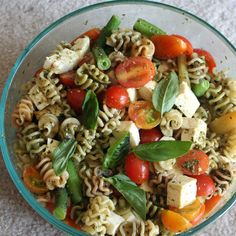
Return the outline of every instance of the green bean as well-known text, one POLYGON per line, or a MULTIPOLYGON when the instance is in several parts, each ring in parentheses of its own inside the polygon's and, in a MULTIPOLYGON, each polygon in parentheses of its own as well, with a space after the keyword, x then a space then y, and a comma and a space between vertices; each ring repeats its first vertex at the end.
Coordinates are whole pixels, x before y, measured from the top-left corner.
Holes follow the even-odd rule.
POLYGON ((141 33, 142 34, 147 35, 145 36, 150 37, 154 35, 162 35, 167 33, 165 32, 156 26, 147 21, 143 19, 139 18, 135 23, 133 27, 133 29, 141 33))
POLYGON ((110 68, 111 64, 111 62, 109 58, 106 54, 104 50, 102 50, 104 49, 98 46, 96 46, 92 48, 92 51, 97 64, 97 67, 101 70, 106 70, 110 68))
POLYGON ((209 88, 210 86, 210 84, 208 80, 203 79, 201 80, 200 80, 198 84, 194 84, 192 87, 192 90, 197 97, 200 97, 204 95, 209 88))
POLYGON ((65 188, 58 188, 56 191, 56 206, 53 212, 53 214, 56 218, 60 220, 64 220, 66 216, 67 210, 67 206, 68 196, 67 192, 65 188))
POLYGON ((187 65, 186 59, 186 55, 180 55, 177 60, 178 66, 178 74, 179 80, 180 82, 184 81, 187 82, 187 83, 190 87, 190 82, 188 74, 187 65))
POLYGON ((67 170, 69 174, 69 177, 67 183, 67 189, 69 194, 71 198, 72 203, 75 204, 76 204, 82 201, 82 185, 81 180, 77 173, 76 169, 72 160, 70 160, 68 161, 67 170))

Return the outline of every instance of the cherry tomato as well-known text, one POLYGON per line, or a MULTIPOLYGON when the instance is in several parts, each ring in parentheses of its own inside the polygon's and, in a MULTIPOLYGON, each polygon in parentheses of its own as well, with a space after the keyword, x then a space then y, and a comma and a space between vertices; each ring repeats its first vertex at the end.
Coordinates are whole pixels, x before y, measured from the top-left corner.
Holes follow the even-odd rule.
POLYGON ((159 112, 156 111, 153 106, 151 102, 147 101, 137 101, 130 104, 128 111, 129 118, 133 121, 134 121, 137 127, 143 129, 150 129, 156 127, 160 122, 161 117, 159 112))
POLYGON ((160 130, 161 129, 159 129, 155 127, 156 128, 154 128, 147 130, 142 129, 139 131, 140 135, 140 142, 141 144, 146 143, 152 142, 159 141, 163 136, 160 130))
POLYGON ((78 64, 78 66, 80 66, 84 64, 85 63, 91 64, 91 63, 94 59, 93 54, 91 52, 87 52, 89 53, 86 53, 82 59, 78 64))
POLYGON ((74 71, 70 71, 63 73, 59 75, 60 81, 62 84, 70 88, 76 87, 76 86, 74 82, 76 74, 76 72, 74 71))
POLYGON ((135 88, 139 88, 143 86, 148 82, 154 78, 155 74, 155 68, 153 64, 149 59, 142 57, 130 57, 122 63, 117 66, 115 70, 115 73, 118 81, 122 86, 130 88, 132 87, 135 88))
POLYGON ((200 208, 198 215, 190 222, 192 225, 196 225, 200 222, 203 217, 205 213, 205 206, 203 203, 202 206, 200 208))
POLYGON ((203 174, 207 171, 209 164, 209 159, 208 157, 203 151, 199 150, 190 150, 188 153, 178 158, 177 159, 177 164, 178 168, 180 168, 184 174, 189 175, 199 175, 203 174))
POLYGON ((50 213, 53 213, 53 211, 55 208, 55 204, 52 202, 47 202, 46 205, 46 207, 50 213))
POLYGON ((205 208, 206 206, 205 211, 205 215, 208 215, 216 206, 221 199, 223 197, 219 195, 215 195, 217 196, 212 196, 211 198, 206 200, 205 203, 205 208))
POLYGON ((78 114, 80 114, 82 111, 82 107, 86 93, 85 91, 77 88, 72 88, 74 89, 69 89, 67 93, 67 101, 68 103, 74 111, 78 114))
POLYGON ((210 53, 205 50, 201 49, 194 49, 193 51, 199 55, 200 56, 204 56, 207 64, 209 73, 212 73, 213 69, 214 68, 216 67, 216 63, 213 57, 210 53))
POLYGON ((101 32, 102 31, 98 28, 93 28, 85 32, 81 35, 72 41, 71 44, 75 44, 73 43, 79 38, 83 37, 85 35, 89 37, 91 41, 91 45, 92 44, 96 41, 99 36, 101 32))
POLYGON ((191 42, 186 38, 180 35, 174 35, 176 34, 172 35, 173 36, 174 36, 181 39, 185 42, 187 46, 186 55, 191 55, 193 52, 193 48, 191 42))
POLYGON ((203 175, 192 176, 190 177, 197 179, 197 196, 208 196, 215 192, 215 185, 212 179, 209 175, 205 174, 201 174, 203 175))
POLYGON ((67 214, 65 219, 64 222, 70 226, 78 230, 80 230, 81 229, 79 225, 77 224, 76 224, 75 220, 71 219, 70 214, 71 216, 72 207, 69 207, 67 210, 67 214))
POLYGON ((183 40, 178 37, 177 37, 170 35, 155 35, 151 37, 151 39, 155 46, 155 51, 154 55, 159 59, 169 59, 177 57, 187 52, 187 45, 183 40))
POLYGON ((134 153, 130 153, 126 158, 125 163, 125 169, 126 173, 130 179, 139 185, 141 184, 149 178, 149 162, 139 159, 134 153))
POLYGON ((161 220, 165 228, 171 232, 177 233, 178 232, 182 232, 187 230, 192 227, 192 224, 185 218, 178 213, 175 212, 170 210, 162 210, 161 213, 161 220))
POLYGON ((43 179, 40 175, 40 174, 37 169, 33 166, 26 166, 23 172, 23 180, 26 186, 32 193, 41 194, 48 192, 48 190, 43 179))
POLYGON ((121 109, 122 109, 128 106, 129 102, 129 98, 127 90, 123 87, 119 85, 116 85, 109 87, 106 91, 105 101, 107 106, 112 108, 121 109))
POLYGON ((37 77, 35 78, 39 77, 39 75, 44 69, 45 68, 42 68, 38 69, 35 73, 34 77, 37 77))

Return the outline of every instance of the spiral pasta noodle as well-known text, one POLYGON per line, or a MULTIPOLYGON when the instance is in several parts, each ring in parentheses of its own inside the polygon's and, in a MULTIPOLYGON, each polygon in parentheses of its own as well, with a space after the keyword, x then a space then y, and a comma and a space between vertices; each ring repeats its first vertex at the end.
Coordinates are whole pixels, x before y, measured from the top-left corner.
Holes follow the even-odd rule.
POLYGON ((67 118, 62 122, 60 126, 59 135, 63 138, 75 138, 76 134, 79 130, 80 124, 79 120, 73 117, 68 117, 70 118, 67 118))
POLYGON ((55 115, 51 114, 46 114, 42 116, 41 116, 38 122, 38 123, 39 130, 41 130, 44 136, 48 138, 52 138, 58 133, 59 129, 59 123, 58 119, 55 115))
POLYGON ((63 114, 63 110, 61 106, 62 105, 56 104, 52 105, 50 105, 41 110, 37 111, 34 112, 36 119, 39 120, 40 118, 41 117, 46 114, 51 114, 57 117, 61 116, 63 114))
POLYGON ((157 205, 157 196, 155 194, 148 192, 146 194, 147 203, 146 207, 147 211, 147 217, 151 219, 155 218, 156 216, 157 218, 157 215, 159 211, 158 211, 159 209, 157 205))
POLYGON ((236 131, 232 131, 234 132, 229 133, 227 137, 227 140, 223 148, 223 154, 232 161, 235 162, 236 162, 236 144, 235 146, 236 140, 236 131))
POLYGON ((122 52, 118 51, 115 51, 109 54, 109 58, 111 61, 111 67, 113 68, 117 66, 119 64, 123 62, 126 58, 126 57, 122 52))

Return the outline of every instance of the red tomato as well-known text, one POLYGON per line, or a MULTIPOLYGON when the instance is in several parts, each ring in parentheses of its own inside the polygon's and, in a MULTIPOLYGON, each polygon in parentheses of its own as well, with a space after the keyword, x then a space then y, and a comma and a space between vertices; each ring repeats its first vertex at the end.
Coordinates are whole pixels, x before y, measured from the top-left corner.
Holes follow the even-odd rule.
POLYGON ((151 39, 155 46, 155 51, 154 55, 159 59, 168 59, 177 57, 187 52, 187 45, 183 40, 178 37, 177 37, 170 35, 155 35, 151 37, 151 39))
POLYGON ((200 56, 204 56, 208 67, 208 70, 211 74, 213 69, 214 68, 216 67, 216 63, 213 57, 210 53, 205 50, 201 49, 194 49, 193 51, 199 55, 200 56))
POLYGON ((101 32, 102 31, 98 28, 93 28, 85 32, 81 35, 72 41, 71 44, 75 44, 73 43, 79 38, 83 37, 85 35, 89 37, 91 41, 91 45, 92 44, 96 41, 99 36, 101 32))
POLYGON ((159 112, 156 111, 153 106, 151 102, 147 101, 137 101, 130 104, 128 111, 129 118, 133 121, 134 121, 137 127, 143 129, 150 129, 156 127, 160 122, 161 117, 159 112))
POLYGON ((161 132, 158 128, 154 127, 156 128, 154 128, 147 130, 142 129, 139 131, 140 135, 140 142, 141 144, 146 143, 152 142, 159 141, 163 136, 161 132))
POLYGON ((185 42, 187 46, 186 55, 191 55, 193 52, 193 48, 191 42, 186 38, 180 35, 174 35, 176 34, 172 35, 173 36, 174 36, 181 39, 185 42))
POLYGON ((70 215, 71 215, 72 206, 71 208, 70 206, 67 210, 67 214, 65 219, 64 222, 70 226, 78 230, 80 230, 81 229, 79 225, 77 224, 76 224, 75 220, 71 219, 70 215))
POLYGON ((148 82, 154 78, 155 74, 155 68, 153 64, 149 59, 142 57, 130 57, 122 63, 117 66, 115 70, 115 73, 118 81, 122 86, 130 88, 132 87, 135 88, 139 88, 143 86, 148 82))
POLYGON ((209 175, 205 174, 202 175, 192 176, 190 177, 192 177, 196 179, 197 179, 197 196, 208 196, 213 193, 215 192, 215 185, 212 179, 209 175))
POLYGON ((84 64, 85 63, 91 64, 91 63, 94 59, 93 54, 91 52, 87 52, 89 53, 86 53, 82 59, 78 64, 78 66, 80 66, 84 64))
POLYGON ((67 101, 68 103, 74 111, 78 114, 80 114, 82 111, 82 107, 86 93, 84 90, 76 88, 72 88, 74 89, 69 89, 67 93, 67 101))
POLYGON ((76 86, 74 82, 76 74, 76 72, 72 70, 73 71, 70 71, 63 73, 59 75, 60 81, 62 84, 70 88, 76 87, 76 86))
POLYGON ((39 75, 44 69, 45 68, 42 68, 38 69, 35 73, 34 77, 37 77, 35 78, 39 77, 39 75))
POLYGON ((41 194, 48 192, 48 190, 43 179, 40 175, 40 174, 37 169, 33 166, 28 166, 24 168, 23 175, 23 180, 26 186, 32 193, 41 194))
POLYGON ((215 195, 217 196, 212 196, 211 198, 206 200, 205 203, 205 208, 206 206, 205 211, 205 215, 206 215, 213 210, 221 199, 222 197, 219 195, 215 195))
POLYGON ((119 85, 116 85, 109 87, 106 91, 105 101, 107 106, 112 108, 121 109, 122 109, 128 106, 129 102, 129 98, 128 93, 126 89, 119 85))
POLYGON ((189 222, 193 225, 196 225, 200 222, 204 215, 205 211, 205 206, 203 203, 202 205, 197 216, 191 221, 189 222))
POLYGON ((47 202, 46 205, 46 207, 50 213, 54 213, 53 212, 55 208, 55 203, 51 202, 47 202))
POLYGON ((130 153, 126 158, 125 163, 125 169, 126 173, 130 179, 139 185, 141 184, 149 178, 149 162, 139 159, 134 153, 130 153))
POLYGON ((177 164, 178 168, 180 168, 184 174, 189 175, 199 175, 203 174, 207 171, 209 164, 209 159, 208 157, 203 151, 199 150, 190 150, 188 153, 178 158, 177 159, 177 164))

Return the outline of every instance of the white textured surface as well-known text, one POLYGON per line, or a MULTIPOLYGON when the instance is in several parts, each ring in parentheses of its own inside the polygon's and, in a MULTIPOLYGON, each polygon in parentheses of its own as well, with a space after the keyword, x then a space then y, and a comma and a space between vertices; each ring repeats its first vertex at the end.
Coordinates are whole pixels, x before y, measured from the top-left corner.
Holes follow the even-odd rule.
MULTIPOLYGON (((62 1, 50 0, 23 0, 19 1, 15 0, 0 0, 0 80, 0 88, 11 68, 19 55, 26 45, 41 31, 52 22, 64 15, 78 8, 102 1, 94 0, 66 0, 62 1)), ((13 184, 6 170, 2 160, 0 157, 0 236, 37 235, 56 235, 65 235, 50 225, 34 212, 23 199, 13 184)), ((167 0, 162 2, 174 5, 189 11, 207 21, 226 36, 236 46, 236 0, 194 0, 190 1, 184 0, 167 0)), ((236 235, 236 206, 235 206, 213 224, 209 226, 202 232, 198 235, 205 236, 231 236, 236 235)))

